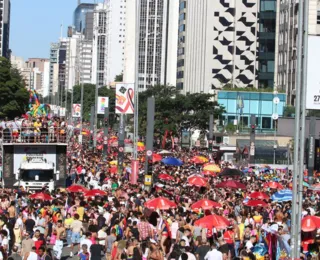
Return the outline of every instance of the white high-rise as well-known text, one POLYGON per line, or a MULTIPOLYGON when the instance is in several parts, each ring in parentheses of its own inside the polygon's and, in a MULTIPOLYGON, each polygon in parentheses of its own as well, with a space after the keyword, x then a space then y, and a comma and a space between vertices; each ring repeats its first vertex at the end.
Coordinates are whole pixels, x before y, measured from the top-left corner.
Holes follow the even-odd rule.
MULTIPOLYGON (((176 85, 177 57, 178 28, 179 12, 179 2, 170 0, 141 0, 139 51, 139 91, 143 91, 151 86, 159 84, 176 85)), ((126 33, 125 46, 124 81, 130 83, 135 82, 135 68, 136 24, 135 26, 136 15, 135 8, 136 4, 136 0, 126 0, 126 9, 131 11, 126 13, 126 33)))
POLYGON ((126 7, 125 0, 108 0, 103 4, 101 3, 97 5, 94 11, 93 33, 92 56, 92 83, 96 83, 97 77, 98 75, 98 82, 99 86, 105 85, 109 85, 115 80, 116 75, 123 74, 124 50, 126 27, 126 7))

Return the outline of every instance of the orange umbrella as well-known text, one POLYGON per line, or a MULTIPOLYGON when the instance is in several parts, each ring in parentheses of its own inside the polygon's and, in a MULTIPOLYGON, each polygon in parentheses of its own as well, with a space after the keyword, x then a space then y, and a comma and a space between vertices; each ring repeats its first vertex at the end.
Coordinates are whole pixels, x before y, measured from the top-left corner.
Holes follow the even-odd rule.
POLYGON ((278 189, 280 190, 285 188, 279 183, 277 182, 272 181, 274 182, 268 182, 264 183, 263 187, 265 188, 269 188, 267 187, 274 189, 278 189))
POLYGON ((206 186, 207 184, 207 180, 204 178, 200 176, 192 176, 194 177, 188 178, 188 183, 195 186, 206 186))
POLYGON ((159 198, 152 199, 143 204, 145 205, 144 206, 150 209, 154 209, 167 210, 171 208, 175 208, 177 206, 174 202, 169 200, 169 199, 163 197, 159 197, 159 198))
POLYGON ((191 160, 193 163, 198 164, 203 164, 208 162, 208 159, 202 156, 194 156, 191 160))
POLYGON ((209 171, 202 171, 203 176, 204 175, 211 176, 215 177, 216 175, 216 173, 209 171))
POLYGON ((221 207, 221 204, 211 200, 205 199, 203 199, 191 205, 191 208, 194 210, 201 209, 199 208, 206 210, 210 209, 214 207, 221 207))
POLYGON ((230 222, 225 218, 221 216, 217 215, 208 215, 210 216, 206 216, 194 222, 195 226, 199 226, 203 228, 206 228, 211 229, 214 227, 218 229, 222 229, 227 228, 230 224, 230 222))
POLYGON ((221 170, 219 166, 215 164, 206 164, 205 166, 204 164, 203 170, 206 171, 211 171, 216 173, 220 173, 221 170))

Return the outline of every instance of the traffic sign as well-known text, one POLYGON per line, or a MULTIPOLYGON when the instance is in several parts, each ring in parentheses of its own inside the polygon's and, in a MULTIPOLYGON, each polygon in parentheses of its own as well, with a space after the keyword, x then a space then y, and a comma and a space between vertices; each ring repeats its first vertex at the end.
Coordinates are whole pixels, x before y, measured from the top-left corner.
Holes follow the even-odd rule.
POLYGON ((152 152, 153 151, 149 150, 146 152, 147 156, 152 156, 152 152))
POLYGON ((144 183, 145 185, 150 186, 152 182, 152 175, 145 175, 144 183))
POLYGON ((124 150, 124 148, 123 147, 119 147, 119 152, 123 152, 124 150))
POLYGON ((275 104, 279 104, 280 100, 279 97, 274 97, 273 102, 275 104))
POLYGON ((276 120, 280 117, 279 116, 277 113, 273 113, 272 115, 272 119, 275 120, 276 120))

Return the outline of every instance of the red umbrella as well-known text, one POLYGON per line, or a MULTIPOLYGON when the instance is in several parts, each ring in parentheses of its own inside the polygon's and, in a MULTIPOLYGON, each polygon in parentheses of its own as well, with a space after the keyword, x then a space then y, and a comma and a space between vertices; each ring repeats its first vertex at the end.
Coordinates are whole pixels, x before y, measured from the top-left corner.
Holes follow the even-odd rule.
POLYGON ((52 200, 53 198, 48 194, 41 192, 40 193, 36 193, 29 196, 31 197, 28 198, 32 199, 43 200, 52 200))
POLYGON ((320 217, 314 216, 307 216, 303 218, 301 222, 301 229, 305 232, 309 232, 313 231, 318 228, 320 228, 320 217))
POLYGON ((193 210, 202 208, 202 209, 206 210, 210 209, 214 207, 221 207, 221 204, 211 200, 205 199, 203 199, 191 205, 191 207, 193 210))
POLYGON ((203 175, 212 176, 214 177, 218 175, 214 172, 210 171, 202 171, 202 173, 203 175))
POLYGON ((230 224, 230 222, 225 218, 221 216, 217 215, 208 215, 210 216, 206 216, 194 222, 195 226, 199 226, 203 228, 206 228, 211 229, 214 227, 218 229, 222 229, 227 228, 230 224))
POLYGON ((158 178, 162 180, 173 181, 174 179, 175 178, 168 174, 159 174, 158 178))
POLYGON ((207 180, 204 178, 200 176, 193 176, 195 177, 188 178, 188 183, 195 186, 206 186, 207 184, 207 180))
POLYGON ((150 209, 154 209, 167 210, 169 209, 178 206, 174 202, 169 200, 169 199, 163 197, 159 197, 159 198, 152 199, 143 204, 145 205, 144 206, 150 209))
POLYGON ((277 182, 267 182, 265 183, 264 183, 263 187, 266 188, 278 189, 280 190, 285 188, 279 183, 277 182))
POLYGON ((80 185, 73 185, 67 188, 68 193, 69 192, 73 192, 75 193, 82 192, 86 192, 89 190, 84 187, 80 185))
POLYGON ((89 197, 99 196, 103 196, 107 195, 107 193, 101 190, 97 189, 93 189, 88 191, 84 194, 84 196, 89 197))
POLYGON ((270 198, 266 193, 260 192, 254 192, 248 195, 248 197, 250 197, 252 199, 267 200, 271 199, 270 198))
POLYGON ((118 169, 117 167, 110 167, 109 170, 110 173, 117 173, 118 169))
POLYGON ((152 159, 153 159, 153 163, 158 162, 162 160, 162 156, 159 154, 153 154, 152 159))
POLYGON ((227 188, 242 189, 246 189, 246 185, 242 183, 236 181, 230 180, 229 181, 225 181, 220 183, 217 185, 216 184, 216 188, 227 188))
POLYGON ((248 206, 253 207, 267 207, 268 205, 267 203, 261 200, 260 200, 252 199, 254 200, 250 200, 244 205, 248 206))

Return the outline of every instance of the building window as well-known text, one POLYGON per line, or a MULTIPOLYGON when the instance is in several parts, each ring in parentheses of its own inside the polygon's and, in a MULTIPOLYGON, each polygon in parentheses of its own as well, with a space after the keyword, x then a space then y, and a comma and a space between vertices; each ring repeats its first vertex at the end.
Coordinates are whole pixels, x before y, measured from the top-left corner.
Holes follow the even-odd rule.
POLYGON ((177 79, 180 79, 184 77, 184 71, 178 71, 177 74, 177 79))
POLYGON ((180 11, 186 8, 186 1, 184 1, 180 3, 179 8, 180 11))
POLYGON ((262 128, 269 129, 271 129, 271 118, 269 117, 262 117, 262 128))
POLYGON ((317 24, 320 24, 320 11, 317 11, 317 24))
POLYGON ((186 15, 187 14, 183 13, 179 15, 179 21, 185 20, 186 15))
POLYGON ((185 31, 185 24, 183 24, 179 26, 179 32, 181 32, 185 31))
POLYGON ((184 65, 184 59, 180 59, 179 61, 178 59, 177 66, 179 67, 183 67, 184 65))

